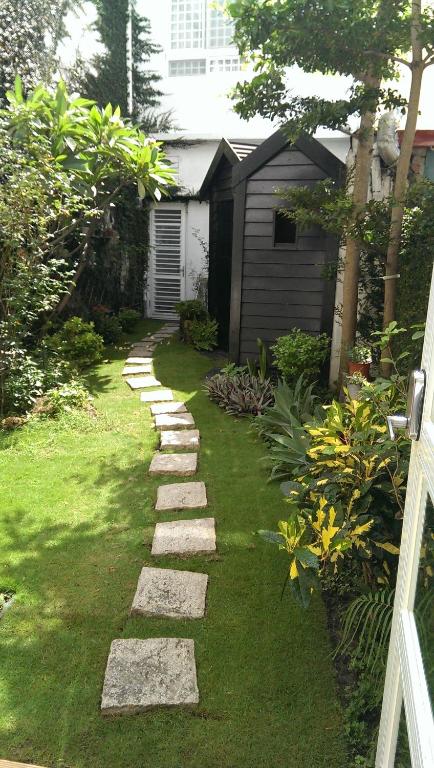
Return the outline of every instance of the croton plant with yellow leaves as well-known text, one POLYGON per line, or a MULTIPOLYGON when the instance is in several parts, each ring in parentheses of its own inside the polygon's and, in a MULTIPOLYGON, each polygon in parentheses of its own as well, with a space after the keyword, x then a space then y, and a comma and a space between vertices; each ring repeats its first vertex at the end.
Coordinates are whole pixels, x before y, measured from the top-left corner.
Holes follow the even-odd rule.
POLYGON ((291 480, 281 485, 289 510, 288 518, 279 522, 277 531, 260 531, 261 536, 286 551, 289 557, 288 582, 296 598, 303 604, 307 603, 320 578, 327 571, 337 572, 345 558, 353 558, 360 565, 360 575, 368 582, 387 583, 396 563, 401 529, 408 459, 408 449, 404 441, 390 442, 382 415, 371 400, 334 401, 325 408, 325 420, 304 424, 306 453, 305 460, 294 467, 291 480))

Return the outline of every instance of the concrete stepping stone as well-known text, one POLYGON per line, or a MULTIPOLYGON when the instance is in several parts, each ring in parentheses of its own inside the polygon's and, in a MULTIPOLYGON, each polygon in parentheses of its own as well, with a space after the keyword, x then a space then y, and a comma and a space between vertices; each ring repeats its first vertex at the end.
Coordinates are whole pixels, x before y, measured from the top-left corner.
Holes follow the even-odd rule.
POLYGON ((184 520, 156 523, 151 552, 153 556, 164 555, 179 555, 183 556, 216 552, 215 522, 214 518, 202 518, 200 519, 184 520))
POLYGON ((151 374, 152 370, 152 364, 141 364, 139 365, 131 365, 125 366, 121 374, 125 376, 129 375, 146 374, 151 374))
POLYGON ((154 417, 160 414, 179 413, 186 413, 187 409, 184 403, 172 401, 173 402, 155 404, 151 406, 151 412, 154 417))
POLYGON ((198 482, 174 483, 161 486, 157 489, 157 499, 155 507, 155 511, 161 511, 202 508, 207 506, 207 500, 206 487, 204 482, 200 481, 198 482))
POLYGON ((172 618, 191 619, 202 618, 205 612, 208 575, 194 572, 144 567, 141 572, 131 610, 131 615, 148 616, 158 616, 172 618))
POLYGON ((125 362, 126 365, 136 365, 145 364, 150 365, 154 362, 152 357, 128 357, 126 361, 125 362))
POLYGON ((132 347, 131 350, 131 354, 133 355, 146 356, 152 356, 155 349, 155 345, 153 346, 148 345, 146 346, 140 346, 132 347))
POLYGON ((177 476, 190 476, 195 474, 197 470, 197 453, 164 454, 158 453, 154 455, 149 468, 149 474, 154 475, 170 474, 177 476))
POLYGON ((166 430, 161 432, 160 443, 161 449, 171 448, 176 449, 195 449, 199 447, 200 435, 198 430, 166 430))
POLYGON ((194 417, 189 413, 179 413, 177 414, 157 414, 155 417, 155 424, 156 428, 162 431, 167 430, 171 430, 190 429, 195 427, 194 417))
POLYGON ((142 376, 144 377, 129 378, 125 380, 132 389, 140 389, 161 386, 161 382, 160 382, 153 376, 142 376))
POLYGON ((149 392, 142 392, 140 395, 140 400, 147 403, 160 402, 173 401, 174 398, 172 390, 168 389, 162 389, 149 392))
POLYGON ((194 649, 194 641, 190 639, 170 638, 153 638, 144 640, 136 639, 117 639, 112 642, 107 664, 102 695, 101 710, 103 714, 137 713, 156 707, 161 707, 198 704, 199 700, 194 649))

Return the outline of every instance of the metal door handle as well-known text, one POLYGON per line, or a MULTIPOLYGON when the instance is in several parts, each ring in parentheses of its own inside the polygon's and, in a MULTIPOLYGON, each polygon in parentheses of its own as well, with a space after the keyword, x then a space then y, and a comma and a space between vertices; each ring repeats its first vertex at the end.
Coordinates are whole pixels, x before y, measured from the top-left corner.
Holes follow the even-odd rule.
POLYGON ((408 437, 413 440, 418 440, 420 435, 423 406, 425 390, 426 375, 424 370, 415 370, 411 373, 409 383, 407 405, 407 415, 397 414, 387 416, 387 422, 389 431, 390 439, 395 441, 396 437, 395 430, 405 429, 408 437))

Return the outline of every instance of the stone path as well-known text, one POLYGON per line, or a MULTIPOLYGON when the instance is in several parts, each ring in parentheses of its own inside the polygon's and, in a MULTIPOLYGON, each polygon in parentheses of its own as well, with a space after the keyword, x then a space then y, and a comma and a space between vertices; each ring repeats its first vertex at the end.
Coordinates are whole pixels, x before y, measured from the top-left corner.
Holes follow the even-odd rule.
MULTIPOLYGON (((180 638, 154 638, 145 640, 133 639, 117 639, 112 642, 106 669, 101 704, 102 714, 136 713, 155 707, 199 704, 199 693, 197 685, 194 640, 180 638)), ((160 432, 160 450, 153 457, 148 471, 151 476, 191 477, 197 472, 200 437, 194 419, 183 402, 175 401, 172 390, 163 388, 153 374, 153 352, 157 344, 168 340, 178 329, 177 325, 168 323, 155 333, 132 345, 122 373, 124 380, 133 391, 140 390, 140 401, 150 406, 156 430, 160 432)), ((145 567, 141 571, 131 609, 131 615, 145 617, 164 617, 184 619, 199 619, 204 617, 208 579, 207 574, 178 570, 145 567)), ((215 518, 199 518, 188 520, 181 519, 156 523, 151 553, 155 557, 168 555, 181 557, 214 553, 216 548, 215 518)), ((166 483, 158 487, 155 511, 168 513, 179 510, 204 509, 208 504, 205 482, 187 482, 166 483)))
POLYGON ((119 639, 112 642, 109 655, 102 694, 101 710, 103 714, 132 713, 140 712, 156 706, 193 705, 199 702, 193 640, 173 638, 153 638, 144 640, 136 639, 119 639))
POLYGON ((155 616, 186 619, 201 618, 205 615, 206 596, 208 575, 194 572, 144 567, 141 572, 136 592, 131 609, 131 615, 148 616, 155 616))

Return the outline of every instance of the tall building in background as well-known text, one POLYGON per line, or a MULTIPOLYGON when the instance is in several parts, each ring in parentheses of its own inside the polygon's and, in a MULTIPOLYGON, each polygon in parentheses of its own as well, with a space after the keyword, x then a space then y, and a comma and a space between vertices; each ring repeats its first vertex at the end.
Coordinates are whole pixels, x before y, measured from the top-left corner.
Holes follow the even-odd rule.
POLYGON ((140 0, 138 7, 151 21, 152 39, 161 46, 162 52, 151 60, 151 66, 163 76, 161 87, 165 94, 162 107, 173 111, 175 122, 184 135, 220 136, 265 138, 272 130, 271 122, 259 118, 245 122, 233 112, 229 92, 239 80, 248 78, 251 70, 241 59, 232 41, 233 25, 223 12, 223 0, 140 0))

